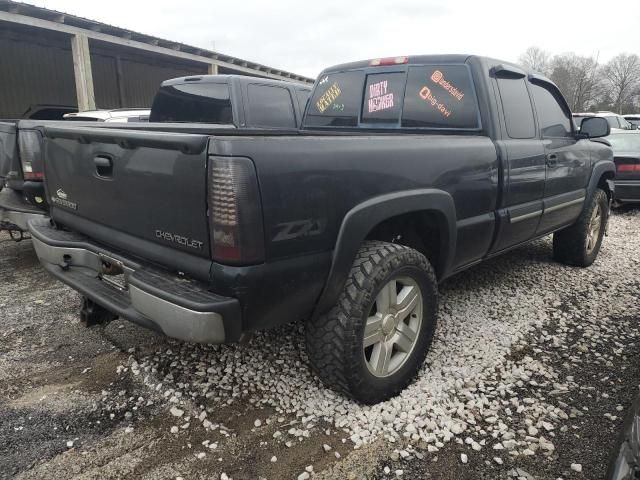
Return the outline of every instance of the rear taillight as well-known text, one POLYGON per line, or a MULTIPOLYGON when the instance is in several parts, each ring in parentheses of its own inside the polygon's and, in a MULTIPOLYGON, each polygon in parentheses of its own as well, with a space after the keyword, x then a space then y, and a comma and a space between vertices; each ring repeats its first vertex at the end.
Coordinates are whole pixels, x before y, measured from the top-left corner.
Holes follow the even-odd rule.
POLYGON ((34 130, 19 130, 19 155, 22 167, 24 180, 42 180, 44 177, 42 146, 42 139, 40 133, 34 130))
POLYGON ((369 62, 370 66, 378 66, 393 65, 404 64, 408 63, 409 58, 406 56, 399 56, 397 57, 393 57, 374 59, 369 62))
POLYGON ((213 259, 224 264, 246 264, 259 263, 264 260, 264 240, 261 203, 255 169, 251 160, 247 158, 229 157, 210 157, 208 169, 208 203, 211 246, 213 259))
POLYGON ((620 172, 640 172, 640 164, 618 164, 617 167, 617 171, 620 172))

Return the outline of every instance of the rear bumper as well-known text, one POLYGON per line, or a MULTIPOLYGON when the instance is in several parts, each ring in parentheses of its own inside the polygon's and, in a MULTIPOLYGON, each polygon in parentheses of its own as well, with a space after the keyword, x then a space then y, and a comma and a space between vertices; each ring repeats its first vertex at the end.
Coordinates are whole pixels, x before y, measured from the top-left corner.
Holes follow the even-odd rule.
POLYGON ((108 310, 130 321, 163 333, 170 337, 186 341, 204 343, 221 343, 238 341, 241 331, 240 305, 237 299, 217 295, 207 290, 206 285, 138 261, 109 250, 76 233, 58 230, 50 226, 47 220, 30 220, 29 226, 36 252, 44 268, 55 277, 108 310), (120 272, 118 285, 113 276, 106 274, 108 265, 120 272))
POLYGON ((8 224, 15 227, 23 231, 28 231, 28 221, 34 219, 41 219, 46 218, 46 213, 25 201, 22 197, 20 193, 9 188, 5 188, 0 191, 0 226, 8 224))
POLYGON ((640 202, 640 180, 614 180, 615 188, 615 197, 617 201, 624 202, 640 202))

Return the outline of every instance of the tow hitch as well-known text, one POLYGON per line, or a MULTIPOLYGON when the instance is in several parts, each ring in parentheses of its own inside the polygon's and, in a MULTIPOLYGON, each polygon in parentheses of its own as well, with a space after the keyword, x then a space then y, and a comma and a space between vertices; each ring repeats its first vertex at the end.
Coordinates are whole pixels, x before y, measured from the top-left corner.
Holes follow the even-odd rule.
POLYGON ((86 297, 83 297, 80 312, 80 320, 86 327, 90 327, 107 323, 119 317, 86 297))

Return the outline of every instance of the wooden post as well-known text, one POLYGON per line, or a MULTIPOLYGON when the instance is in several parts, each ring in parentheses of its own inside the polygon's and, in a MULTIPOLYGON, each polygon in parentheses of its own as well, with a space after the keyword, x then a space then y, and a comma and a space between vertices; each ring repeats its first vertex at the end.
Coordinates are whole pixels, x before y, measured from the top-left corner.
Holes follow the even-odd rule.
POLYGON ((218 64, 211 63, 209 64, 208 65, 208 74, 211 75, 217 75, 218 73, 218 64))
POLYGON ((116 66, 116 73, 118 92, 119 100, 119 104, 120 108, 128 107, 126 100, 126 94, 125 90, 124 77, 122 65, 122 61, 120 56, 115 56, 116 66))
POLYGON ((74 34, 71 38, 72 51, 78 107, 79 111, 94 110, 96 109, 89 48, 88 37, 84 34, 74 34))

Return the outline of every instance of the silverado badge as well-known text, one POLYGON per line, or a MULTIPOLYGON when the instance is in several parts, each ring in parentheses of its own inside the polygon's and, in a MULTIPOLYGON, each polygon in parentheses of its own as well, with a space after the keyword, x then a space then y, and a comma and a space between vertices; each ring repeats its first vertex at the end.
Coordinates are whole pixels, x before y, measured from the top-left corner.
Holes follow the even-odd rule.
POLYGON ((56 195, 51 197, 52 203, 57 205, 75 210, 77 210, 77 204, 74 202, 68 200, 68 196, 66 192, 61 188, 56 190, 56 195))

